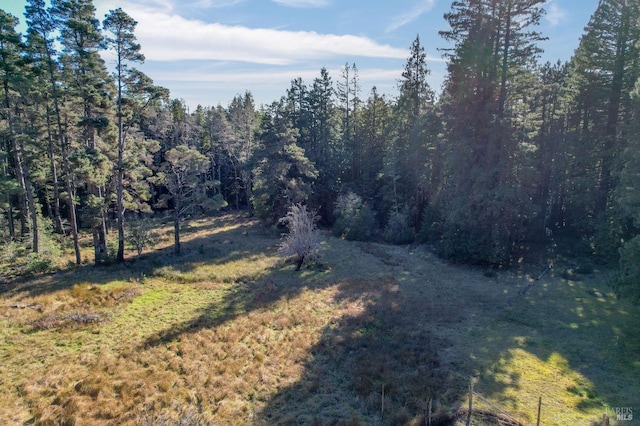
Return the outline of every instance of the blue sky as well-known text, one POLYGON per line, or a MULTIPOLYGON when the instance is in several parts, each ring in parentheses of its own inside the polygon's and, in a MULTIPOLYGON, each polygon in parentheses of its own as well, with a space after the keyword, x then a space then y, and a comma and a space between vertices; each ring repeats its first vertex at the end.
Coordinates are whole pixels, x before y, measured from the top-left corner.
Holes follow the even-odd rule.
MULTIPOLYGON (((146 0, 94 0, 99 20, 110 10, 120 7, 138 21, 136 34, 147 60, 140 68, 158 84, 170 89, 172 98, 182 98, 192 108, 199 104, 204 106, 227 105, 235 95, 251 90, 258 105, 267 104, 285 94, 291 80, 300 76, 309 85, 325 66, 334 80, 338 80, 345 62, 357 64, 362 90, 361 97, 366 98, 374 85, 383 93, 393 96, 412 42, 418 33, 428 56, 428 65, 432 72, 429 81, 432 88, 439 93, 446 70, 446 64, 437 49, 447 46, 437 31, 449 29, 442 15, 450 10, 451 0, 146 0)), ((540 44, 544 51, 542 61, 569 60, 585 27, 599 0, 548 0, 545 5, 547 12, 537 30, 550 39, 540 44)), ((15 15, 24 23, 24 0, 2 0, 4 10, 15 15)), ((114 63, 106 56, 109 68, 114 63)))

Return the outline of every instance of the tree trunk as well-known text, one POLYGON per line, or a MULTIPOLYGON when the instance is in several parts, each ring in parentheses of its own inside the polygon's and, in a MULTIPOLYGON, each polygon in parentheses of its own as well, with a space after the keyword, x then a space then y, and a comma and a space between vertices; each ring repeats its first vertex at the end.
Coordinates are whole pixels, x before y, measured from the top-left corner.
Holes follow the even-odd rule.
POLYGON ((8 83, 6 80, 4 83, 5 105, 7 109, 7 119, 9 131, 9 137, 11 140, 14 159, 16 176, 20 185, 24 192, 24 199, 21 195, 21 215, 23 218, 30 215, 31 223, 30 229, 32 236, 32 252, 39 253, 38 242, 39 242, 37 213, 30 180, 29 171, 26 164, 22 161, 24 157, 22 147, 16 139, 13 124, 13 115, 11 111, 10 97, 8 83))
POLYGON ((21 237, 24 237, 28 231, 27 223, 29 214, 26 199, 26 194, 25 181, 23 171, 23 164, 14 134, 13 123, 13 119, 10 102, 8 82, 6 80, 3 85, 4 91, 4 105, 7 110, 7 119, 9 134, 8 150, 10 149, 12 153, 14 164, 14 173, 19 186, 23 193, 18 195, 18 202, 20 214, 21 233, 21 237))
POLYGON ((615 67, 613 73, 612 80, 607 107, 607 119, 605 127, 605 134, 602 151, 601 166, 599 184, 598 204, 597 209, 601 212, 605 212, 609 203, 609 199, 611 191, 613 178, 612 175, 613 162, 616 155, 616 148, 618 133, 618 126, 625 72, 625 67, 627 60, 627 55, 626 44, 628 43, 629 31, 629 13, 623 13, 621 27, 618 33, 616 48, 615 67))
POLYGON ((63 170, 65 176, 67 195, 67 200, 69 211, 69 217, 74 247, 76 262, 77 266, 81 264, 81 257, 78 239, 77 218, 74 200, 73 183, 67 155, 67 143, 60 112, 57 85, 54 74, 54 66, 52 56, 47 48, 47 54, 50 82, 52 86, 52 91, 58 131, 58 136, 60 141, 61 147, 63 170))
POLYGON ((54 149, 53 133, 51 129, 51 122, 49 105, 47 101, 46 110, 47 131, 48 141, 49 165, 52 176, 53 200, 53 209, 55 229, 58 234, 66 235, 62 224, 60 209, 60 196, 57 167, 55 162, 54 149))
POLYGON ((69 216, 76 260, 77 265, 81 265, 81 257, 78 238, 77 218, 74 199, 73 184, 67 156, 66 145, 66 141, 63 142, 62 151, 63 168, 66 176, 67 201, 69 210, 69 216))
POLYGON ((6 196, 8 207, 7 215, 9 232, 10 238, 13 241, 15 237, 15 227, 13 215, 13 206, 11 202, 11 198, 10 194, 6 194, 6 196))
POLYGON ((301 268, 304 261, 304 255, 303 255, 298 258, 296 266, 295 271, 300 271, 301 268))
POLYGON ((176 205, 176 207, 174 207, 174 254, 178 257, 181 253, 180 238, 180 223, 179 210, 176 205))

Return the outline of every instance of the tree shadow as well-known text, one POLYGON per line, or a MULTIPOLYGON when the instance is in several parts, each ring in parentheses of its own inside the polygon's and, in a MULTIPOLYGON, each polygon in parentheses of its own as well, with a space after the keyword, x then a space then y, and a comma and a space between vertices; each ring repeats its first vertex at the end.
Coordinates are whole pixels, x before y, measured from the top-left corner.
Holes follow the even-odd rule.
MULTIPOLYGON (((634 407, 640 372, 639 311, 611 295, 596 274, 578 282, 548 275, 539 281, 505 272, 492 278, 484 275, 482 270, 446 265, 422 249, 368 244, 354 244, 329 238, 325 261, 294 273, 292 264, 280 262, 258 274, 243 270, 231 277, 220 298, 201 309, 193 319, 175 324, 146 338, 137 349, 162 346, 204 329, 212 329, 255 311, 265 310, 308 292, 318 292, 335 287, 331 302, 337 306, 341 316, 324 325, 304 361, 290 360, 302 364, 300 378, 278 386, 266 400, 260 401, 252 419, 255 424, 424 424, 430 414, 433 424, 451 424, 463 413, 470 379, 475 378, 476 391, 528 424, 536 420, 524 412, 515 392, 531 385, 532 375, 528 366, 513 368, 526 355, 573 381, 565 389, 575 404, 572 409, 585 411, 610 407, 634 407)), ((61 274, 43 282, 26 283, 11 291, 31 296, 67 288, 90 278, 95 283, 137 278, 144 274, 195 286, 203 285, 200 276, 183 278, 204 265, 221 268, 234 262, 274 255, 277 241, 272 234, 263 234, 258 224, 241 224, 202 236, 196 225, 185 233, 183 256, 174 257, 169 247, 146 254, 127 264, 61 274)), ((542 424, 563 424, 564 420, 548 418, 542 424)), ((558 403, 544 400, 542 404, 558 403)))
MULTIPOLYGON (((435 336, 422 324, 431 314, 409 297, 396 277, 386 276, 379 279, 351 278, 340 283, 334 302, 347 306, 349 311, 337 323, 326 326, 319 341, 310 351, 312 361, 305 364, 303 377, 292 385, 282 389, 272 398, 259 414, 260 423, 269 424, 421 424, 426 420, 430 400, 434 408, 433 423, 449 420, 449 414, 439 409, 438 391, 453 379, 441 365, 438 349, 447 346, 447 342, 435 336)), ((458 399, 459 395, 447 395, 446 398, 458 399)))
MULTIPOLYGON (((579 400, 566 409, 605 412, 608 407, 634 407, 640 370, 637 328, 625 318, 639 311, 616 300, 614 294, 607 294, 601 278, 594 276, 585 283, 571 282, 554 277, 532 283, 534 278, 518 277, 505 273, 497 280, 487 280, 480 271, 441 264, 426 268, 410 266, 405 261, 389 269, 390 275, 380 279, 351 279, 342 283, 335 303, 358 304, 361 310, 343 318, 338 325, 326 326, 319 341, 310 351, 312 360, 305 364, 303 376, 292 385, 282 388, 265 404, 258 417, 260 424, 425 424, 431 407, 432 424, 453 424, 464 415, 470 380, 478 385, 476 398, 489 398, 494 405, 481 404, 474 415, 484 414, 484 424, 517 424, 535 423, 536 393, 527 409, 513 391, 527 387, 535 380, 553 381, 553 372, 543 371, 536 378, 524 364, 521 370, 513 367, 523 360, 522 350, 576 384, 567 387, 566 392, 577 394, 579 400), (522 288, 533 289, 522 296, 522 288), (628 343, 620 349, 622 337, 628 343), (496 414, 494 419, 487 418, 488 413, 496 414)), ((575 423, 576 418, 554 418, 543 410, 543 424, 575 423)), ((559 405, 562 401, 548 400, 547 393, 542 406, 559 405)))

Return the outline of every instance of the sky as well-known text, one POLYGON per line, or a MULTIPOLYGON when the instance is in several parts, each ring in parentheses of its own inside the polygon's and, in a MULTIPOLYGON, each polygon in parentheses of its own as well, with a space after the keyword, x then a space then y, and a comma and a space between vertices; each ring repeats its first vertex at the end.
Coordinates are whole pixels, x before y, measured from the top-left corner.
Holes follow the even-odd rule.
MULTIPOLYGON (((159 85, 169 89, 173 98, 183 99, 191 110, 198 106, 227 106, 235 96, 250 90, 258 106, 268 104, 286 94, 292 80, 301 77, 309 86, 324 66, 336 83, 346 63, 357 65, 361 88, 361 98, 367 98, 374 85, 380 94, 396 96, 398 83, 412 43, 418 35, 427 55, 427 64, 431 72, 428 81, 434 92, 439 93, 446 73, 446 63, 438 49, 446 48, 447 44, 437 32, 450 29, 442 16, 452 8, 450 0, 95 0, 97 18, 101 21, 110 10, 120 7, 138 22, 135 33, 146 59, 144 65, 137 66, 159 85)), ((538 45, 545 50, 540 61, 566 61, 572 56, 585 26, 598 5, 598 0, 548 0, 544 6, 546 13, 537 29, 547 40, 538 45)), ((0 8, 19 18, 21 22, 20 31, 25 32, 24 15, 25 0, 0 0, 0 8)), ((108 68, 114 68, 113 59, 104 54, 108 68)))

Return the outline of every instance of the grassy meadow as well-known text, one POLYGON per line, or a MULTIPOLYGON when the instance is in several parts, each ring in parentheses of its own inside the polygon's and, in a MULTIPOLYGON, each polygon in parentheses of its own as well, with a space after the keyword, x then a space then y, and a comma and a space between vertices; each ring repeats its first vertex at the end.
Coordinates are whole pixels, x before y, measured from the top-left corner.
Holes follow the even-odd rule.
MULTIPOLYGON (((582 275, 573 272, 567 260, 535 281, 544 267, 523 264, 518 270, 494 272, 447 264, 422 247, 347 242, 325 234, 322 260, 294 272, 295 264, 277 257, 278 233, 242 216, 230 214, 190 221, 182 233, 183 256, 172 255, 172 227, 158 222, 161 241, 138 258, 130 251, 125 265, 69 267, 62 256, 60 272, 0 284, 0 424, 85 425, 239 425, 308 424, 427 425, 430 405, 432 424, 465 424, 470 380, 474 385, 474 424, 498 424, 498 417, 513 424, 535 424, 541 397, 541 425, 595 425, 618 407, 633 407, 635 423, 640 415, 640 309, 617 299, 606 285, 607 274, 597 271, 582 275)), ((86 259, 92 250, 87 240, 86 259)))

